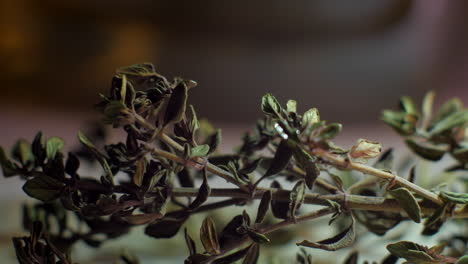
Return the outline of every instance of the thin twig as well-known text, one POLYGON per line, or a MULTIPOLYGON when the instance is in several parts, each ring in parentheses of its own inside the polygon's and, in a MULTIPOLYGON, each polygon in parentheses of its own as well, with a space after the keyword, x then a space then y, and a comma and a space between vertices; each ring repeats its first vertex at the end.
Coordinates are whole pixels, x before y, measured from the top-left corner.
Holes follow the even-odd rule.
MULTIPOLYGON (((314 219, 333 213, 334 209, 327 207, 328 208, 323 208, 313 212, 296 217, 296 221, 290 219, 288 220, 284 220, 280 222, 270 225, 259 230, 258 231, 263 234, 268 234, 277 230, 291 225, 295 225, 297 223, 306 221, 314 219)), ((220 254, 214 256, 207 259, 205 263, 210 263, 216 259, 218 259, 222 257, 233 250, 239 248, 243 245, 251 241, 251 237, 245 236, 244 238, 223 249, 220 254)))
MULTIPOLYGON (((345 205, 348 209, 359 210, 374 211, 397 212, 403 213, 405 212, 396 199, 380 197, 374 197, 346 194, 347 195, 341 194, 325 195, 313 193, 305 194, 304 204, 311 204, 328 206, 330 200, 345 205)), ((258 188, 253 195, 248 194, 241 190, 228 188, 211 188, 210 197, 226 197, 243 199, 247 200, 252 199, 261 199, 265 191, 272 191, 272 199, 279 201, 290 201, 290 191, 286 190, 276 189, 258 188)), ((194 188, 174 188, 172 191, 172 195, 176 197, 196 197, 198 194, 198 189, 194 188)), ((420 205, 422 213, 426 215, 432 214, 437 209, 436 205, 432 207, 421 202, 420 205)), ((457 218, 468 218, 468 210, 464 210, 463 207, 454 211, 452 217, 457 218)))
POLYGON ((422 197, 426 198, 439 205, 443 205, 444 203, 436 194, 429 191, 397 175, 359 163, 353 162, 349 160, 319 148, 315 148, 312 150, 312 154, 321 158, 336 166, 361 172, 365 174, 374 176, 390 181, 394 181, 398 185, 404 187, 422 197))
MULTIPOLYGON (((191 159, 197 164, 200 164, 206 167, 208 171, 212 173, 221 177, 227 181, 237 186, 246 191, 248 190, 248 187, 237 181, 235 177, 231 173, 224 170, 207 161, 206 159, 199 157, 195 157, 191 159)), ((184 152, 184 147, 175 141, 168 135, 162 130, 158 134, 159 138, 164 142, 172 147, 176 150, 180 152, 184 152)), ((187 161, 176 155, 166 151, 152 148, 153 152, 160 155, 172 160, 180 164, 185 165, 187 161)), ((138 114, 134 112, 135 119, 137 123, 154 133, 157 129, 152 124, 146 121, 143 117, 138 114)))
MULTIPOLYGON (((199 213, 203 212, 222 208, 238 204, 246 200, 244 199, 234 198, 232 199, 227 199, 222 201, 216 202, 211 203, 203 205, 191 211, 191 214, 199 213)), ((178 215, 183 212, 184 212, 188 211, 186 209, 182 209, 182 210, 173 211, 165 215, 165 217, 170 217, 178 215)))
POLYGON ((206 166, 207 170, 212 173, 219 176, 229 182, 239 187, 244 190, 247 190, 247 187, 241 183, 238 182, 235 177, 231 173, 224 170, 212 164, 205 160, 204 163, 201 163, 199 157, 196 157, 189 160, 186 160, 179 156, 173 153, 156 148, 155 147, 147 146, 148 150, 152 151, 155 154, 161 156, 185 166, 191 164, 203 166, 206 166))
MULTIPOLYGON (((334 186, 323 179, 319 178, 317 178, 315 182, 316 185, 321 188, 325 190, 330 193, 337 193, 341 192, 339 188, 335 186, 334 186)), ((306 176, 306 172, 296 166, 293 166, 292 171, 302 176, 306 176)))

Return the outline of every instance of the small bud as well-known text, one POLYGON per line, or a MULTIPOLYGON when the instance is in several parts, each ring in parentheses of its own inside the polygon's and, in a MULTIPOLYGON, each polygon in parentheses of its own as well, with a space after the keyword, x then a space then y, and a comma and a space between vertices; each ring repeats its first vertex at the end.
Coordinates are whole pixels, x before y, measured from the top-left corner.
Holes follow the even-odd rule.
POLYGON ((355 160, 359 162, 364 162, 368 159, 377 157, 381 152, 381 144, 377 142, 374 142, 363 139, 359 139, 355 145, 354 145, 350 151, 350 157, 355 160))

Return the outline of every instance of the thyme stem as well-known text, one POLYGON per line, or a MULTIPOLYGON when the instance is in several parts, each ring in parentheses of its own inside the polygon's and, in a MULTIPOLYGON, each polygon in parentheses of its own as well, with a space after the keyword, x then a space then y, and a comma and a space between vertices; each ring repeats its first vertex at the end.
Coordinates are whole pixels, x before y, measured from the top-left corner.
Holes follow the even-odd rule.
POLYGON ((362 172, 362 173, 374 176, 390 181, 394 181, 396 184, 406 188, 409 190, 414 192, 422 197, 426 198, 439 205, 443 205, 444 203, 437 195, 397 175, 381 170, 368 166, 368 165, 352 162, 346 159, 319 148, 315 148, 312 150, 312 154, 322 158, 336 166, 342 167, 362 172))
MULTIPOLYGON (((297 217, 295 221, 290 219, 288 220, 284 220, 280 222, 270 225, 259 230, 258 231, 263 234, 268 234, 282 228, 302 222, 315 219, 332 213, 334 212, 334 209, 328 207, 324 208, 297 217)), ((237 242, 230 245, 222 250, 220 254, 212 257, 206 260, 206 263, 212 263, 212 261, 221 257, 222 257, 231 251, 235 249, 239 248, 246 243, 250 242, 252 238, 246 236, 237 242)))
POLYGON ((243 190, 247 190, 246 186, 238 182, 234 176, 230 173, 210 163, 209 162, 198 157, 193 158, 190 160, 186 160, 179 156, 173 153, 152 147, 146 147, 155 154, 166 158, 185 166, 189 164, 191 160, 195 166, 195 164, 198 164, 201 166, 206 166, 207 170, 212 173, 219 176, 229 182, 239 187, 243 190))
MULTIPOLYGON (((359 195, 343 194, 324 195, 312 193, 305 194, 304 201, 305 204, 310 204, 328 206, 330 201, 334 201, 344 205, 348 208, 354 210, 378 211, 393 212, 404 212, 404 210, 399 204, 397 200, 391 198, 363 196, 359 195)), ((248 200, 251 199, 261 199, 264 192, 271 191, 273 199, 279 201, 290 201, 290 191, 278 189, 258 188, 252 196, 239 189, 223 188, 211 188, 210 197, 228 197, 248 200)), ((196 197, 198 194, 198 188, 174 188, 172 191, 172 195, 176 197, 196 197)), ((421 202, 420 205, 422 213, 429 215, 433 213, 438 207, 427 205, 421 202)), ((468 218, 468 210, 464 210, 462 206, 462 208, 455 210, 452 216, 455 218, 468 218)))

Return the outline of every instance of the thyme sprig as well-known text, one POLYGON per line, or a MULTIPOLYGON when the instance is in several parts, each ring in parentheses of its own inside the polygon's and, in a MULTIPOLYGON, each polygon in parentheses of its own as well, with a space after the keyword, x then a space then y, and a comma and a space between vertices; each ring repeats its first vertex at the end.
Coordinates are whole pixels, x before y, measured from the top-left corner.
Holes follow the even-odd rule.
MULTIPOLYGON (((316 242, 304 240, 296 245, 332 251, 351 246, 355 238, 355 225, 362 225, 375 234, 382 235, 403 221, 424 222, 423 235, 434 235, 445 222, 453 218, 468 219, 468 194, 457 192, 450 184, 443 190, 428 190, 415 183, 415 169, 411 170, 409 179, 398 174, 392 164, 393 154, 391 149, 382 154, 380 143, 360 138, 351 149, 342 148, 331 141, 341 132, 342 124, 323 121, 315 107, 300 115, 294 100, 290 100, 283 106, 272 94, 265 94, 260 103, 265 117, 257 122, 254 130, 242 136, 242 144, 234 154, 222 154, 217 151, 222 139, 221 133, 206 122, 199 121, 194 107, 188 104, 188 92, 196 86, 196 82, 177 78, 171 81, 156 72, 152 64, 144 63, 118 69, 108 95, 101 95, 101 101, 95 106, 103 115, 103 123, 126 132, 125 141, 105 145, 100 138, 78 132, 81 149, 65 157, 63 150, 65 142, 59 137, 45 138, 40 131, 31 143, 22 138, 14 145, 9 156, 0 147, 0 161, 5 177, 20 176, 25 182, 23 189, 27 195, 40 201, 35 206, 23 208, 23 227, 32 233, 29 237, 13 239, 19 263, 72 263, 69 251, 80 240, 93 247, 128 233, 134 226, 145 225, 145 234, 158 239, 174 237, 192 215, 233 206, 243 207, 255 200, 260 200, 255 222, 245 210, 226 223, 217 222, 207 216, 200 227, 200 239, 203 249, 198 251, 188 229, 185 234, 189 255, 184 263, 231 263, 243 258, 243 263, 256 263, 259 259, 261 244, 269 243, 273 238, 269 233, 330 214, 333 222, 338 217, 349 220, 348 226, 334 237, 316 242), (102 169, 98 176, 80 176, 79 168, 82 162, 98 163, 102 169), (211 186, 212 176, 222 178, 229 186, 211 186), (346 179, 350 184, 344 184, 344 177, 351 177, 349 172, 358 172, 365 176, 346 179), (321 206, 309 213, 304 204, 321 206), (281 187, 287 182, 294 187, 288 190, 281 187), (373 165, 369 165, 370 159, 378 159, 373 165), (215 225, 224 226, 219 233, 215 225), (75 223, 86 228, 76 228, 75 223)), ((452 155, 454 163, 447 171, 468 171, 468 112, 457 98, 448 101, 435 113, 432 108, 434 95, 431 91, 424 99, 422 109, 418 109, 410 97, 402 97, 399 111, 385 110, 381 119, 403 137, 408 147, 418 156, 436 162, 445 155, 452 155)), ((411 242, 401 241, 387 246, 392 256, 384 263, 394 263, 399 256, 413 263, 465 263, 467 257, 441 255, 441 250, 422 246, 411 242)), ((303 252, 298 255, 298 263, 311 263, 311 257, 303 252)), ((132 256, 121 256, 126 263, 136 263, 132 256)), ((355 254, 346 259, 346 263, 357 263, 355 254)))

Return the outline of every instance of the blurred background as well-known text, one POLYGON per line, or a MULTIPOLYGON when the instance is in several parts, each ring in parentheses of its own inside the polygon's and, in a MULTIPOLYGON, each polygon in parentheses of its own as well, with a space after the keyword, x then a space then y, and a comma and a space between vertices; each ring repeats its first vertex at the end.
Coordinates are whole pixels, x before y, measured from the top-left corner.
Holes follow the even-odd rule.
MULTIPOLYGON (((284 101, 290 98, 296 99, 303 110, 313 106, 320 109, 325 119, 342 121, 346 124, 353 122, 368 122, 376 120, 381 109, 395 106, 399 96, 405 94, 419 97, 427 90, 434 89, 441 93, 463 93, 467 56, 466 14, 468 3, 462 0, 449 1, 365 0, 357 2, 330 0, 307 1, 303 0, 288 2, 278 0, 258 1, 199 1, 105 0, 44 0, 40 1, 20 0, 2 0, 0 7, 0 64, 1 92, 0 101, 2 108, 17 111, 87 112, 98 99, 97 93, 107 92, 114 70, 119 67, 141 62, 153 62, 160 72, 170 78, 177 76, 198 81, 199 87, 191 92, 191 100, 206 118, 221 122, 252 123, 260 114, 258 104, 263 93, 271 92, 284 101)), ((10 115, 9 111, 3 110, 1 116, 10 115)))
MULTIPOLYGON (((106 93, 116 68, 140 62, 153 62, 159 72, 169 78, 177 76, 198 81, 199 86, 190 92, 190 101, 199 111, 199 115, 212 120, 216 126, 224 128, 224 151, 239 143, 240 133, 247 130, 261 114, 259 104, 262 95, 270 91, 284 103, 289 99, 297 99, 301 111, 317 106, 323 119, 342 122, 344 126, 342 142, 353 142, 360 136, 392 145, 400 145, 400 140, 377 120, 383 108, 395 108, 401 95, 410 95, 419 100, 427 90, 436 90, 438 103, 452 96, 458 96, 468 103, 468 30, 467 24, 468 1, 460 0, 443 1, 433 0, 363 0, 359 1, 311 0, 284 1, 276 0, 198 1, 112 0, 40 0, 0 0, 0 145, 9 148, 19 136, 31 140, 38 130, 44 131, 47 136, 58 135, 75 144, 75 131, 85 128, 88 121, 93 118, 92 105, 98 101, 98 93, 106 93)), ((12 196, 25 198, 20 191, 21 184, 12 179, 2 180, 0 200, 10 200, 12 196)))

